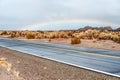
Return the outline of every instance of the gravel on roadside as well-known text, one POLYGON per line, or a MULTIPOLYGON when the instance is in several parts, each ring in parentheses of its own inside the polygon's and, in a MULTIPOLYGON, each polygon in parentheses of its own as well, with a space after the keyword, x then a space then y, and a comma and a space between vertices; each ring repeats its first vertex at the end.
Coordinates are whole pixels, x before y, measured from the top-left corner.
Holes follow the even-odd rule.
POLYGON ((72 66, 57 62, 46 59, 40 57, 34 56, 20 52, 12 50, 6 48, 0 47, 0 80, 120 80, 119 78, 114 77, 107 75, 95 72, 80 68, 72 66))

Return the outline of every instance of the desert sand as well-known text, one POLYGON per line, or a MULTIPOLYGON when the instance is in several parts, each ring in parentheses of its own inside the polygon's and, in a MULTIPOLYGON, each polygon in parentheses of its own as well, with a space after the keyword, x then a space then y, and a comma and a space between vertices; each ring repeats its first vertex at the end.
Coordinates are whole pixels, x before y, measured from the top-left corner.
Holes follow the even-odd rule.
MULTIPOLYGON (((97 49, 95 48, 100 49, 114 50, 120 51, 120 44, 115 42, 111 40, 91 40, 81 39, 81 44, 77 44, 73 45, 71 43, 71 39, 64 39, 60 38, 62 39, 51 39, 51 43, 54 43, 68 45, 77 46, 91 48, 97 49)), ((48 39, 31 39, 29 40, 35 41, 45 42, 49 42, 48 39)), ((21 39, 23 40, 27 40, 29 39, 21 39)))

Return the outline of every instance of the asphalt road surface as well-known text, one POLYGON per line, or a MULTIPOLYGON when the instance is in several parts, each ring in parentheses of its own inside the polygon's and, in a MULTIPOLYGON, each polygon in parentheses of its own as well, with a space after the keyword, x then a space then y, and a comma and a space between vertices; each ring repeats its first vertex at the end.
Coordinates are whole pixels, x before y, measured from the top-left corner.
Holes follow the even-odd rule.
POLYGON ((21 40, 6 38, 0 38, 0 46, 15 50, 29 54, 52 60, 60 62, 74 66, 87 69, 98 72, 114 76, 119 77, 120 77, 120 51, 115 51, 99 49, 88 48, 73 46, 57 44, 44 42, 39 42, 31 41, 21 40))

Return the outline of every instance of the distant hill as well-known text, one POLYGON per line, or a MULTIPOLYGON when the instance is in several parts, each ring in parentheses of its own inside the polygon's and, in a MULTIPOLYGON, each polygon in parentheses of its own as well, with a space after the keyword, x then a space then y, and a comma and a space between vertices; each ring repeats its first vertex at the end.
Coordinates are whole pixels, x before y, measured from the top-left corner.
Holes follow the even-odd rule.
POLYGON ((90 29, 94 29, 103 31, 106 30, 110 31, 114 30, 110 27, 112 26, 100 27, 96 27, 88 26, 83 27, 85 28, 81 28, 77 30, 84 31, 90 29))
POLYGON ((120 27, 116 29, 116 31, 120 31, 120 27))

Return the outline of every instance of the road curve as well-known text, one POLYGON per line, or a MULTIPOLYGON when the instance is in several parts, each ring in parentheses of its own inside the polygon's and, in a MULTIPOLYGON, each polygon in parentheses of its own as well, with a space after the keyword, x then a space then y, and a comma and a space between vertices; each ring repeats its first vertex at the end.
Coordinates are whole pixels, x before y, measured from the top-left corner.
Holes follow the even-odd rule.
POLYGON ((28 54, 29 54, 45 58, 56 61, 71 65, 78 67, 79 67, 95 71, 110 75, 118 77, 120 77, 120 51, 115 51, 99 49, 88 48, 73 46, 57 44, 52 43, 40 42, 31 41, 21 40, 6 38, 0 38, 0 46, 15 50, 27 53, 28 54))

